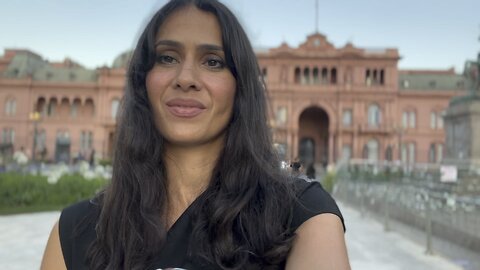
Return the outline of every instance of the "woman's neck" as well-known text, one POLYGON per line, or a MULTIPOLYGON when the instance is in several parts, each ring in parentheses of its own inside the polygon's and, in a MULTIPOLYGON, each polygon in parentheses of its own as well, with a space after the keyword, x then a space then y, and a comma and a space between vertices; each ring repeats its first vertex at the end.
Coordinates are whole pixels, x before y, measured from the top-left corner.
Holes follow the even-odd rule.
POLYGON ((167 171, 167 176, 168 198, 169 204, 175 208, 187 208, 207 187, 211 178, 212 172, 217 163, 217 161, 224 144, 222 139, 210 143, 197 146, 179 146, 166 144, 165 158, 164 159, 167 171))

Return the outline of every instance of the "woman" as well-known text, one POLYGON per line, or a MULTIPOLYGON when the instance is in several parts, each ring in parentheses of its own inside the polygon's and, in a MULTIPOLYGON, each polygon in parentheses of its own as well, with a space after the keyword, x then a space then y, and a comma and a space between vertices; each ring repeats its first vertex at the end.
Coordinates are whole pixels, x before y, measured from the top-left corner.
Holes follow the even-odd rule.
POLYGON ((288 179, 277 166, 278 162, 274 154, 266 118, 266 99, 255 56, 247 37, 234 15, 223 5, 215 0, 172 0, 156 13, 142 34, 132 57, 127 76, 127 85, 118 126, 111 185, 95 198, 66 208, 51 233, 42 264, 42 269, 160 269, 172 267, 194 269, 349 269, 344 239, 341 215, 333 200, 320 186, 300 180, 288 179))

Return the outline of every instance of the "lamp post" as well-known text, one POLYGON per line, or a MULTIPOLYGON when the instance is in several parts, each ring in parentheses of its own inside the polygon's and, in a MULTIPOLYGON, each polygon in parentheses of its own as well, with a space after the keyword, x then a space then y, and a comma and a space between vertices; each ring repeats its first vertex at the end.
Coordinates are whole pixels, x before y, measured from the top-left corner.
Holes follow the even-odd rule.
POLYGON ((396 126, 394 130, 398 137, 398 160, 401 164, 402 160, 402 137, 404 132, 404 128, 401 126, 396 126))
POLYGON ((40 120, 40 113, 39 113, 35 111, 29 114, 29 119, 33 122, 34 128, 33 141, 32 158, 32 162, 35 166, 36 164, 36 153, 37 143, 38 123, 40 120))

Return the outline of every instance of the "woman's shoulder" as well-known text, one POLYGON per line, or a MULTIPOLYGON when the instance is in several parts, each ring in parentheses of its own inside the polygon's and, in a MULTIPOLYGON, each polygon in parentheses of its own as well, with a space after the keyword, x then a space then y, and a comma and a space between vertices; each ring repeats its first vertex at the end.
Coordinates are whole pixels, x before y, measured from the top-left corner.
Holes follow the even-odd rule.
POLYGON ((84 200, 73 204, 63 209, 60 216, 59 223, 59 233, 61 248, 67 268, 69 269, 79 264, 83 263, 83 259, 86 253, 87 248, 95 238, 95 228, 100 210, 100 205, 95 200, 91 199, 92 200, 84 200), (82 257, 82 260, 77 259, 82 257))
POLYGON ((99 213, 100 207, 98 203, 93 199, 88 199, 70 205, 63 209, 60 216, 60 224, 62 221, 72 223, 76 223, 88 217, 99 213))
POLYGON ((60 239, 73 239, 86 232, 92 231, 94 228, 100 212, 100 205, 92 199, 84 200, 73 204, 63 209, 61 213, 59 221, 59 225, 60 239))
POLYGON ((317 215, 327 213, 333 214, 339 217, 345 229, 344 220, 336 202, 328 192, 324 190, 320 183, 316 181, 310 181, 300 178, 295 178, 293 184, 296 196, 296 200, 294 200, 293 211, 293 216, 291 226, 292 231, 294 231, 307 220, 317 215))

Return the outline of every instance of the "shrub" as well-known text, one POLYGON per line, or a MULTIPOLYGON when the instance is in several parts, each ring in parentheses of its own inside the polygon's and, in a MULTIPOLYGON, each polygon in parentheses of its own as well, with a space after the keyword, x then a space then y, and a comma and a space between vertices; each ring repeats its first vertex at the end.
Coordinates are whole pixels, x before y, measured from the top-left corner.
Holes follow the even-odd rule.
POLYGON ((335 173, 331 172, 328 172, 323 179, 322 184, 323 187, 327 192, 332 193, 334 185, 335 185, 336 181, 336 177, 335 173))
POLYGON ((112 161, 109 159, 100 159, 98 162, 98 164, 104 166, 104 167, 108 166, 112 166, 112 161))
POLYGON ((60 209, 75 202, 92 197, 95 193, 99 191, 107 184, 107 180, 100 178, 96 178, 88 180, 79 174, 66 174, 60 177, 56 183, 49 183, 47 176, 11 173, 0 174, 0 213, 15 213, 15 208, 23 209, 31 207, 33 209, 60 209))

